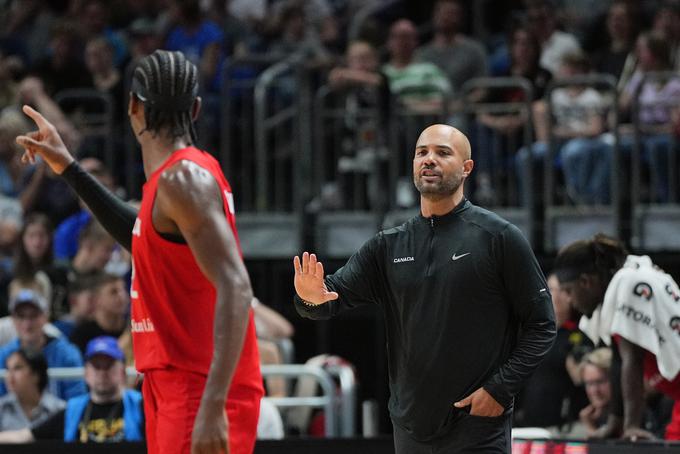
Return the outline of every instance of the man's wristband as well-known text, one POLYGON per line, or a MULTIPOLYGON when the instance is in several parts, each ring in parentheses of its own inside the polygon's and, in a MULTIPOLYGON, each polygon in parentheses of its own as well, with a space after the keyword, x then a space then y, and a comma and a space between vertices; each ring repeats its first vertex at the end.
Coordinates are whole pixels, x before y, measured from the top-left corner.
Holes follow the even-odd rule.
POLYGON ((319 305, 307 301, 303 299, 298 297, 300 301, 304 306, 309 307, 315 307, 319 305))

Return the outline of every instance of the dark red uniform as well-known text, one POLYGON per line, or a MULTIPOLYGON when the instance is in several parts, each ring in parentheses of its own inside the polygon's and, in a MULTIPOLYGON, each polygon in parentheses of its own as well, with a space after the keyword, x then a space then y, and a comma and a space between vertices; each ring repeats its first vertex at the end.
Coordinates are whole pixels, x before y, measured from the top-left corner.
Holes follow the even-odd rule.
MULTIPOLYGON (((147 424, 147 441, 150 453, 189 453, 191 433, 213 355, 213 330, 216 290, 201 271, 188 245, 170 241, 162 237, 153 227, 152 210, 156 195, 158 178, 165 169, 182 160, 192 161, 212 174, 221 190, 225 214, 238 243, 231 190, 216 160, 208 154, 193 147, 175 151, 149 178, 144 186, 141 206, 133 231, 132 253, 133 261, 133 274, 131 290, 131 318, 134 353, 137 369, 145 374, 143 391, 147 424)), ((263 391, 252 311, 251 312, 243 348, 228 394, 226 405, 229 423, 230 454, 251 454, 255 442, 260 399, 263 391)))

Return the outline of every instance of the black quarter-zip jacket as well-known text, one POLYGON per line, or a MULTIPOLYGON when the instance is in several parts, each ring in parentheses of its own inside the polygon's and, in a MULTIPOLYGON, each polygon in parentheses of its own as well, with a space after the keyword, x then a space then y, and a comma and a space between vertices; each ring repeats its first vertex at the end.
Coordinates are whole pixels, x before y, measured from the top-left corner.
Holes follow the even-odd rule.
POLYGON ((304 318, 327 319, 342 311, 363 304, 377 304, 382 308, 386 324, 390 390, 389 410, 393 421, 418 440, 425 441, 444 435, 455 421, 457 409, 452 405, 482 386, 509 412, 515 395, 552 345, 556 332, 551 298, 542 272, 528 243, 516 227, 493 213, 476 206, 464 199, 453 211, 443 216, 428 218, 418 215, 400 226, 379 233, 350 258, 346 265, 325 279, 327 287, 339 293, 339 299, 316 306, 305 305, 296 295, 295 307, 304 318))

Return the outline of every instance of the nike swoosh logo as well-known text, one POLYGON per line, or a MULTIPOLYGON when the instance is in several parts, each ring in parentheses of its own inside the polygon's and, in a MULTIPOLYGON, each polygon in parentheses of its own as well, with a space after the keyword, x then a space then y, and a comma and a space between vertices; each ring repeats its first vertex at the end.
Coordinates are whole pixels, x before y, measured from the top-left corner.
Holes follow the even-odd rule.
POLYGON ((455 252, 452 257, 452 260, 455 261, 466 256, 470 254, 470 252, 466 253, 460 255, 456 255, 455 252))

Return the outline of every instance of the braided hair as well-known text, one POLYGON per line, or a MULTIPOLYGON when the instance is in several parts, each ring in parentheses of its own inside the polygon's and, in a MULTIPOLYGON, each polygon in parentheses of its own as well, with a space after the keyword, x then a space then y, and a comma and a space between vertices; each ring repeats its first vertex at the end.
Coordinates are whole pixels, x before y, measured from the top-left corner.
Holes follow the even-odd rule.
POLYGON ((131 92, 144 103, 144 111, 146 123, 146 128, 141 132, 150 131, 154 136, 162 131, 167 131, 173 139, 184 136, 188 133, 193 143, 197 140, 192 118, 192 107, 198 95, 198 69, 180 52, 172 52, 164 50, 156 50, 152 54, 142 58, 133 73, 131 92))
POLYGON ((605 282, 609 282, 613 276, 624 264, 628 252, 620 241, 602 234, 598 234, 587 240, 578 240, 566 246, 559 252, 554 265, 554 271, 560 282, 569 282, 578 278, 582 273, 599 275, 605 282))

